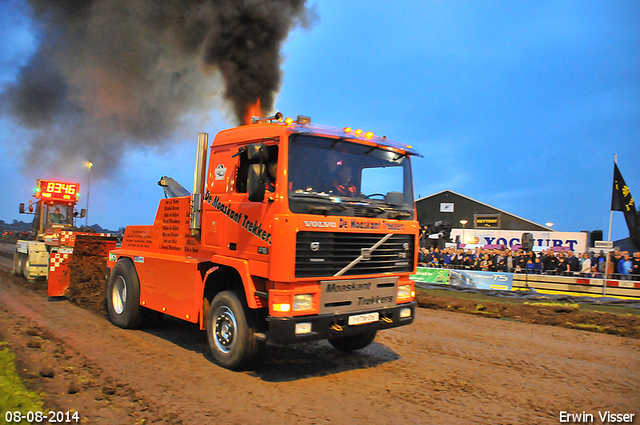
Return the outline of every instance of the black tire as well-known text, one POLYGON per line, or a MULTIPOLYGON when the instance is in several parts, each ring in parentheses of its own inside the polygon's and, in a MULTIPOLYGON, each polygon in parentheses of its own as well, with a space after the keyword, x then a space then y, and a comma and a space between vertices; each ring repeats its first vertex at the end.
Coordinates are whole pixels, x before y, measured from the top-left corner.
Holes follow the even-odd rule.
POLYGON ((364 333, 338 338, 328 339, 329 343, 335 348, 340 351, 348 352, 361 349, 366 347, 370 345, 374 340, 377 333, 377 329, 372 331, 368 331, 364 333))
POLYGON ((21 262, 22 266, 22 270, 21 274, 24 278, 29 279, 30 279, 29 270, 30 262, 28 253, 26 254, 22 253, 24 254, 21 254, 22 257, 21 262))
POLYGON ((23 276, 23 254, 17 251, 15 251, 14 256, 14 274, 19 277, 23 276))
POLYGON ((210 349, 217 364, 228 369, 235 370, 251 365, 258 356, 263 344, 255 338, 255 329, 252 316, 242 299, 240 294, 234 291, 223 291, 215 296, 209 310, 207 326, 207 333, 210 349))
POLYGON ((142 316, 140 302, 140 286, 139 281, 135 267, 130 259, 125 258, 119 260, 113 268, 105 293, 106 294, 107 308, 110 320, 115 325, 122 328, 131 329, 139 327, 142 322, 142 316))

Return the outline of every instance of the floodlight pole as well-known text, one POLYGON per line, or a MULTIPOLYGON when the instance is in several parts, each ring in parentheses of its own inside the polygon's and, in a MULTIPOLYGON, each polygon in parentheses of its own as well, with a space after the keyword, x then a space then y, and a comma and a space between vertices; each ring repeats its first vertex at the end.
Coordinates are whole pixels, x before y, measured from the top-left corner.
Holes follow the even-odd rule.
POLYGON ((89 162, 88 160, 87 165, 89 169, 88 180, 87 201, 87 206, 85 226, 88 227, 89 206, 90 195, 91 175, 91 169, 93 165, 93 164, 90 160, 89 162))

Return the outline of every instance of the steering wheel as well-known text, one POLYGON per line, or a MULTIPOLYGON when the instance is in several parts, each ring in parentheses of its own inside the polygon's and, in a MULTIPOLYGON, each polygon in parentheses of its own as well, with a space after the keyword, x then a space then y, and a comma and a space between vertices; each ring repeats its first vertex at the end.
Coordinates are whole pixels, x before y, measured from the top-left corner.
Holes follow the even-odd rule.
POLYGON ((369 199, 375 196, 380 196, 384 200, 386 195, 379 193, 370 194, 370 195, 362 194, 368 199, 369 199))

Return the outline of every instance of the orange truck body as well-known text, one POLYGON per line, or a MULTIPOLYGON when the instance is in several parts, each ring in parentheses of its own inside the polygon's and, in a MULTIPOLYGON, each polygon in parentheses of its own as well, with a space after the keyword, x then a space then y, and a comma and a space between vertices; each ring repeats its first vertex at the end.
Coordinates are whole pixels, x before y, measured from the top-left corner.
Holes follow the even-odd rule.
MULTIPOLYGON (((322 339, 360 331, 365 327, 383 329, 412 323, 414 316, 414 284, 408 277, 416 271, 418 225, 415 217, 411 178, 404 167, 409 212, 397 217, 392 207, 378 208, 366 202, 351 202, 334 197, 332 193, 297 190, 290 178, 295 167, 299 175, 306 171, 295 164, 302 159, 293 156, 292 144, 313 139, 369 151, 375 149, 400 161, 417 154, 411 147, 374 136, 358 136, 349 130, 288 121, 260 123, 220 131, 207 149, 206 161, 208 165, 201 204, 196 196, 175 197, 161 200, 153 225, 127 227, 120 247, 109 252, 108 274, 119 260, 128 259, 133 263, 139 282, 139 306, 205 326, 212 295, 236 282, 247 309, 262 312, 261 339, 282 344, 322 339), (264 201, 250 202, 246 187, 246 157, 243 153, 250 143, 267 147, 278 160, 274 188, 266 189, 264 201), (350 298, 351 307, 345 307, 336 296, 370 288, 372 284, 381 288, 368 296, 350 298), (374 323, 347 325, 348 317, 374 311, 379 319, 374 323), (297 294, 310 294, 311 303, 302 310, 295 310, 297 294), (310 331, 296 334, 295 323, 310 322, 310 331), (295 194, 303 198, 299 207, 292 208, 290 203, 295 194), (352 244, 352 253, 338 254, 341 245, 352 244), (304 205, 305 197, 318 198, 319 204, 304 205), (194 208, 202 210, 193 232, 194 208), (345 270, 352 261, 360 257, 356 264, 345 270), (397 287, 406 289, 398 298, 397 287), (315 246, 319 254, 313 258, 315 246), (398 313, 404 306, 403 317, 398 313), (358 208, 367 210, 360 214, 358 208)), ((360 158, 352 153, 355 162, 360 158)))

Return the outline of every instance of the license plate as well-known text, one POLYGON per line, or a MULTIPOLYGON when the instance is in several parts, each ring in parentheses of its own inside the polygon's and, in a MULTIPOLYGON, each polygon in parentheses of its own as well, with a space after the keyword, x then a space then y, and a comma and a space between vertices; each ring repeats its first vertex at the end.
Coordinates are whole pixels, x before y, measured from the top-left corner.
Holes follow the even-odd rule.
POLYGON ((370 313, 352 316, 348 317, 348 325, 357 325, 376 322, 379 320, 379 312, 370 313))

